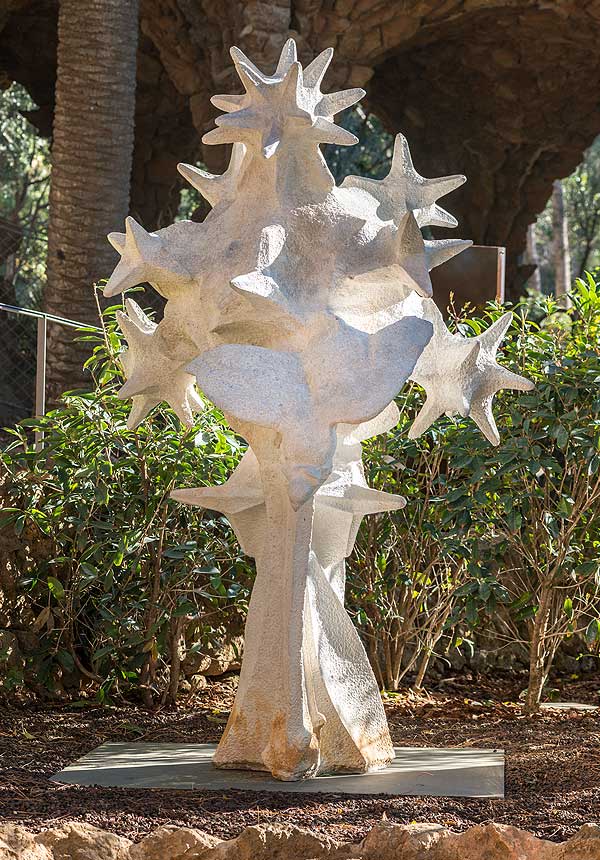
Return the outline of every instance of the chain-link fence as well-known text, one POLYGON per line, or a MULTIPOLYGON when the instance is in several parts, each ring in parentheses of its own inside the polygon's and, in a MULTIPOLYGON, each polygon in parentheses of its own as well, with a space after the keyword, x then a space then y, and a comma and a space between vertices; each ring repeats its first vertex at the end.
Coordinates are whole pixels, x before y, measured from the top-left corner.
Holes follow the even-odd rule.
POLYGON ((50 326, 55 325, 79 328, 85 324, 38 311, 0 303, 0 428, 9 427, 26 418, 44 415, 46 407, 46 349, 47 337, 50 326))

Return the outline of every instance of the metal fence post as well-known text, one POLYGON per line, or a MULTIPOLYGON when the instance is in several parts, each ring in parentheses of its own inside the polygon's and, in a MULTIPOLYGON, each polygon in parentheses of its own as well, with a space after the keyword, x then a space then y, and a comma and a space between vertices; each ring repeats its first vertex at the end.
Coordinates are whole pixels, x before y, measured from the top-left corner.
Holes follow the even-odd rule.
MULTIPOLYGON (((47 316, 39 316, 37 322, 36 377, 35 402, 36 417, 42 417, 45 413, 46 389, 46 359, 47 337, 47 316)), ((35 446, 38 451, 42 449, 44 433, 40 431, 35 433, 35 446)))
MULTIPOLYGON (((46 409, 47 340, 47 327, 49 323, 87 331, 102 332, 102 328, 37 310, 18 307, 0 302, 0 314, 14 315, 18 319, 24 317, 37 319, 37 346, 35 360, 33 354, 33 329, 28 331, 25 346, 19 343, 17 338, 8 342, 8 350, 14 350, 13 360, 5 361, 4 356, 9 354, 0 329, 0 384, 0 407, 0 431, 5 416, 3 411, 8 407, 17 413, 9 418, 8 424, 16 424, 24 418, 44 417, 46 409), (24 358, 27 363, 21 376, 26 376, 22 385, 22 398, 19 402, 12 376, 21 369, 24 358), (32 404, 34 370, 35 368, 35 396, 32 404), (19 367, 14 364, 18 359, 19 367)), ((44 436, 43 432, 35 432, 34 437, 35 450, 41 450, 44 436)), ((18 372, 16 382, 18 388, 18 372)))

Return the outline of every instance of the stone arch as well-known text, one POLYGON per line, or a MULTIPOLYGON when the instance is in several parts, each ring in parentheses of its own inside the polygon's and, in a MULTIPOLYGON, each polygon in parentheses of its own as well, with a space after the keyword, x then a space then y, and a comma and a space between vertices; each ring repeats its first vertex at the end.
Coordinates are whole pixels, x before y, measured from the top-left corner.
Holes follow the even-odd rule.
MULTIPOLYGON (((512 295, 517 295, 524 273, 519 271, 518 259, 525 246, 526 229, 549 199, 553 179, 570 174, 600 129, 600 66, 595 58, 600 35, 600 0, 307 0, 141 0, 141 32, 132 207, 150 228, 160 222, 177 195, 176 161, 202 157, 215 172, 226 163, 225 147, 201 147, 199 137, 211 126, 216 112, 209 102, 210 93, 241 91, 227 50, 234 42, 266 68, 274 63, 285 38, 294 35, 304 61, 327 46, 336 48, 336 62, 326 83, 333 89, 345 86, 365 86, 369 106, 382 118, 391 131, 403 131, 409 138, 417 167, 426 175, 464 172, 470 181, 449 199, 448 206, 460 220, 459 233, 481 243, 506 245, 508 252, 508 276, 512 295)), ((56 0, 0 0, 0 69, 7 78, 19 80, 43 103, 45 129, 51 127, 56 0), (36 38, 17 36, 28 31, 36 38)))
POLYGON ((462 171, 469 180, 447 203, 460 222, 459 231, 478 243, 507 246, 507 279, 512 297, 517 296, 526 270, 519 271, 518 259, 525 247, 527 227, 543 209, 552 191, 552 180, 571 174, 600 130, 600 67, 594 55, 600 31, 600 20, 573 8, 568 23, 551 4, 529 4, 525 10, 483 8, 452 19, 414 40, 413 44, 376 66, 368 95, 373 108, 391 129, 404 131, 418 157, 418 166, 426 176, 462 171))

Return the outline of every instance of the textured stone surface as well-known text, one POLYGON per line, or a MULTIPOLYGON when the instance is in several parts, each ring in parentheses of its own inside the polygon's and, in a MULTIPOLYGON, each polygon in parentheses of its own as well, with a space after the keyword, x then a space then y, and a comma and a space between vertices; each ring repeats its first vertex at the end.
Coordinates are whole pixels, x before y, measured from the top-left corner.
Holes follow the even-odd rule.
POLYGON ((339 856, 340 844, 326 837, 314 834, 304 829, 293 826, 281 826, 260 825, 247 828, 236 839, 223 842, 207 856, 214 860, 283 860, 294 857, 309 857, 317 860, 339 856))
POLYGON ((140 842, 130 847, 129 851, 128 860, 181 860, 198 860, 207 853, 207 849, 211 849, 217 846, 220 840, 202 831, 191 828, 180 828, 169 825, 165 825, 147 836, 140 842))
POLYGON ((92 827, 67 822, 58 830, 47 831, 36 837, 21 828, 6 825, 0 828, 0 857, 5 860, 134 860, 326 860, 424 860, 596 860, 600 855, 600 827, 593 824, 586 825, 568 841, 558 844, 539 839, 515 827, 490 823, 473 827, 461 833, 455 833, 435 825, 400 825, 384 822, 374 827, 360 844, 341 843, 296 827, 261 825, 247 828, 235 839, 223 841, 197 830, 163 827, 136 844, 92 827))
POLYGON ((132 844, 130 840, 87 824, 78 822, 66 822, 60 826, 43 832, 36 838, 36 842, 47 849, 53 860, 101 860, 129 860, 129 849, 132 844))
POLYGON ((424 432, 443 414, 452 415, 470 416, 491 444, 498 445, 500 440, 492 409, 494 395, 503 388, 527 391, 534 387, 531 382, 499 365, 496 360, 497 350, 512 320, 512 312, 507 312, 482 334, 476 337, 466 338, 449 332, 436 305, 428 303, 424 309, 426 316, 433 324, 434 334, 427 346, 411 378, 425 389, 427 397, 409 432, 410 438, 416 438, 424 432))
POLYGON ((52 856, 47 848, 37 842, 35 836, 20 826, 8 824, 0 825, 0 856, 1 860, 52 860, 52 856))
MULTIPOLYGON (((182 670, 186 676, 191 676, 192 682, 197 682, 199 677, 217 677, 229 671, 238 671, 240 667, 241 655, 243 651, 243 636, 229 634, 217 640, 201 651, 195 651, 188 650, 182 663, 182 670)), ((192 641, 193 634, 190 638, 190 645, 192 641)))
MULTIPOLYGON (((168 221, 176 179, 171 172, 175 157, 191 159, 198 150, 198 137, 210 127, 215 113, 208 103, 208 94, 238 86, 227 48, 234 43, 251 54, 260 67, 273 68, 285 37, 296 34, 302 59, 332 45, 337 50, 337 64, 328 79, 332 87, 365 86, 371 104, 393 131, 402 130, 411 140, 420 168, 434 175, 446 173, 459 163, 472 180, 457 195, 453 210, 476 244, 507 245, 508 284, 519 284, 518 255, 525 250, 526 228, 551 195, 552 179, 570 174, 600 128, 597 94, 600 83, 600 68, 593 58, 600 34, 600 0, 416 0, 409 5, 401 0, 276 0, 230 0, 226 4, 215 0, 142 0, 138 98, 132 208, 151 228, 168 221), (440 134, 445 146, 436 145, 440 134)), ((7 77, 24 83, 40 106, 34 121, 50 134, 54 90, 57 0, 0 0, 1 67, 7 77)), ((201 158, 214 170, 224 169, 226 152, 204 146, 201 158)))
POLYGON ((511 314, 475 339, 449 334, 433 301, 430 270, 470 245, 466 240, 424 241, 420 227, 455 221, 437 202, 464 182, 462 175, 426 179, 415 171, 405 137, 398 135, 389 176, 378 182, 350 176, 338 188, 318 147, 325 142, 351 146, 357 139, 334 122, 334 116, 365 95, 360 87, 323 93, 322 83, 334 53, 328 48, 304 67, 298 61, 295 41, 286 41, 272 75, 262 71, 237 47, 230 50, 244 93, 214 95, 211 102, 224 112, 203 138, 205 144, 233 144, 229 166, 220 176, 183 164, 179 171, 214 206, 202 224, 184 220, 150 234, 128 217, 125 234, 113 233, 108 238, 122 257, 104 289, 110 297, 147 280, 167 301, 163 320, 155 326, 131 299, 118 319, 129 346, 121 359, 127 379, 119 396, 134 398, 129 426, 136 426, 159 400, 166 400, 187 425, 203 403, 194 390, 193 378, 250 446, 228 481, 220 486, 177 490, 174 499, 219 510, 229 518, 244 551, 256 559, 257 571, 245 632, 245 650, 236 700, 214 760, 219 767, 267 770, 279 779, 294 780, 332 771, 362 772, 387 766, 394 755, 377 684, 359 636, 344 608, 345 558, 351 553, 362 516, 404 507, 405 499, 367 487, 363 471, 361 441, 394 427, 399 415, 393 401, 410 376, 426 388, 428 399, 413 432, 422 432, 443 412, 471 415, 492 443, 499 441, 491 409, 492 397, 500 387, 529 388, 531 383, 498 366, 494 356, 511 314))

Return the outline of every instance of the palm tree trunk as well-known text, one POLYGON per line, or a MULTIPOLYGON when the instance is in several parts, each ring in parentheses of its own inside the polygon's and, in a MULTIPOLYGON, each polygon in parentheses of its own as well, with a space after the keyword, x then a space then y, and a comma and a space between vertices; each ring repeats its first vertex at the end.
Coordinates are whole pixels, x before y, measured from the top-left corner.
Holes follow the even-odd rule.
MULTIPOLYGON (((45 309, 52 313, 88 322, 97 321, 97 311, 93 288, 94 282, 109 275, 116 261, 116 254, 106 240, 106 233, 121 229, 128 210, 132 158, 139 0, 60 0, 59 37, 50 203, 49 245, 45 309)), ((49 325, 48 356, 48 400, 55 401, 64 389, 80 385, 83 378, 81 366, 86 354, 85 345, 73 343, 73 330, 54 325, 49 325)))

